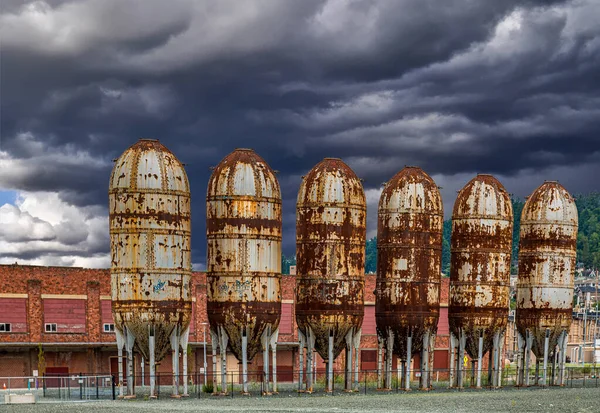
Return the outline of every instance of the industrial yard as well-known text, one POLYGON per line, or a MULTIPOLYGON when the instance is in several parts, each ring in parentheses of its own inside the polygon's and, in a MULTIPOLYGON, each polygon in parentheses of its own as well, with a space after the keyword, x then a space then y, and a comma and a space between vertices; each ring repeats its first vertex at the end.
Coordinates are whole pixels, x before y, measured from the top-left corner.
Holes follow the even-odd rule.
MULTIPOLYGON (((35 408, 38 413, 70 412, 77 413, 92 412, 120 413, 150 411, 207 412, 216 411, 249 412, 381 412, 389 411, 404 412, 480 412, 485 404, 485 410, 491 412, 544 412, 548 411, 571 412, 596 412, 600 410, 600 392, 598 388, 588 389, 563 388, 518 390, 513 388, 496 391, 477 392, 468 390, 430 393, 416 392, 396 394, 380 393, 368 395, 338 396, 317 396, 307 397, 300 395, 285 397, 245 397, 225 398, 211 397, 200 400, 194 399, 164 399, 148 402, 141 399, 124 401, 107 401, 83 403, 39 404, 35 408)), ((31 411, 31 406, 13 405, 9 410, 16 413, 31 411)))

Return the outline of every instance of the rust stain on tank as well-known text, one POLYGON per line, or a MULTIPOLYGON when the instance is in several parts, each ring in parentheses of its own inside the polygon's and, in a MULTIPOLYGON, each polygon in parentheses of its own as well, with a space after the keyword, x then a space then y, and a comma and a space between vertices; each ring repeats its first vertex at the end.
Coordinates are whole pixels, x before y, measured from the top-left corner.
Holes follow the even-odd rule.
POLYGON ((502 184, 493 176, 480 174, 470 181, 459 193, 454 205, 452 220, 451 255, 451 278, 450 283, 449 322, 451 331, 458 338, 460 328, 466 333, 466 351, 472 359, 478 358, 478 339, 482 332, 484 337, 484 354, 492 348, 494 334, 505 329, 507 324, 509 305, 510 268, 512 244, 513 216, 512 204, 509 196, 502 184))
POLYGON ((175 327, 188 328, 191 316, 191 302, 190 195, 188 179, 183 166, 171 152, 157 140, 142 139, 125 151, 116 161, 111 176, 109 188, 109 218, 111 242, 111 276, 112 304, 115 323, 119 329, 127 328, 135 335, 135 346, 145 358, 149 358, 148 333, 150 325, 155 327, 156 360, 160 361, 170 349, 170 335, 175 327))
POLYGON ((334 332, 334 359, 345 346, 345 337, 351 328, 360 329, 364 314, 364 278, 366 227, 366 201, 362 184, 355 174, 341 159, 325 158, 303 178, 298 195, 296 236, 297 242, 296 318, 299 329, 305 334, 310 326, 315 335, 315 349, 324 359, 328 359, 328 346, 329 330, 334 332))
POLYGON ((569 331, 572 320, 572 308, 576 254, 576 246, 578 227, 578 216, 575 202, 571 195, 558 182, 545 182, 533 192, 526 202, 522 212, 520 233, 519 270, 517 289, 517 300, 516 323, 519 333, 524 337, 528 328, 534 337, 532 350, 537 357, 543 357, 546 329, 550 329, 550 349, 554 349, 562 331, 569 331))
POLYGON ((415 355, 422 350, 423 334, 428 331, 435 334, 439 317, 443 220, 443 205, 441 195, 433 179, 420 168, 414 167, 405 167, 386 183, 380 198, 378 214, 378 233, 377 244, 378 254, 376 300, 376 318, 378 334, 382 337, 387 337, 390 329, 394 334, 394 353, 405 360, 407 347, 406 338, 410 331, 413 337, 411 349, 415 355))
POLYGON ((252 359, 261 347, 261 336, 268 325, 274 331, 279 323, 281 308, 281 239, 282 225, 280 188, 274 172, 262 158, 250 149, 237 149, 222 160, 214 170, 208 183, 207 202, 207 272, 208 291, 207 308, 209 320, 212 326, 225 328, 231 349, 238 360, 242 359, 241 337, 243 328, 247 330, 248 342, 248 358, 252 359))

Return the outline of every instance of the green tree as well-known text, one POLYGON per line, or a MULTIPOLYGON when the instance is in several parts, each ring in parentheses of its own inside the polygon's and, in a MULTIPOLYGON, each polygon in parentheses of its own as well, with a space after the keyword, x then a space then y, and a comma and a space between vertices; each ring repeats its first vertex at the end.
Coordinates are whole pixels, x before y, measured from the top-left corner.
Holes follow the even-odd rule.
POLYGON ((377 267, 377 237, 374 237, 366 241, 366 248, 365 269, 365 273, 372 274, 376 273, 377 267))
POLYGON ((443 224, 442 254, 442 273, 448 277, 450 273, 451 253, 451 240, 452 220, 446 220, 443 224))

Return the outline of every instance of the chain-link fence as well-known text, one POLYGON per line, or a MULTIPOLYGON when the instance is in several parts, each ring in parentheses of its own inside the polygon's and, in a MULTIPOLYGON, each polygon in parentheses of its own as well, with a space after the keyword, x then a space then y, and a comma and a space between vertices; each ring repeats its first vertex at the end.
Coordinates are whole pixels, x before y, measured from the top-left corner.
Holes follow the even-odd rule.
MULTIPOLYGON (((191 398, 260 396, 281 397, 348 396, 354 394, 371 395, 423 390, 437 392, 462 391, 476 390, 477 371, 466 367, 461 371, 463 387, 457 388, 457 374, 454 374, 454 386, 450 386, 450 371, 446 369, 436 369, 424 375, 422 370, 410 370, 407 374, 399 369, 391 372, 372 370, 362 370, 358 372, 350 372, 335 370, 330 383, 328 374, 320 369, 312 372, 312 386, 307 388, 309 381, 306 372, 287 371, 274 377, 270 372, 268 379, 263 371, 248 371, 246 391, 244 393, 243 376, 240 372, 227 372, 223 383, 223 376, 219 371, 215 376, 211 373, 197 372, 189 374, 185 377, 162 373, 156 374, 154 396, 158 398, 185 397, 191 398), (423 383, 422 376, 428 377, 427 383, 423 383)), ((5 396, 9 394, 32 394, 37 402, 58 401, 105 400, 127 397, 127 378, 120 384, 113 375, 80 375, 65 376, 25 377, 0 377, 2 399, 0 403, 6 403, 5 396)), ((566 367, 564 386, 574 388, 600 388, 600 366, 566 367)), ((533 367, 529 372, 529 387, 551 387, 558 382, 558 371, 549 371, 544 383, 541 369, 537 373, 533 367)), ((141 399, 150 398, 150 377, 130 376, 135 397, 141 399)), ((518 373, 515 368, 507 367, 502 370, 501 387, 506 390, 518 390, 518 373)), ((481 389, 499 388, 493 385, 494 370, 481 371, 481 389)))
POLYGON ((78 374, 76 375, 49 375, 41 377, 30 376, 26 377, 0 377, 0 404, 11 403, 11 398, 38 402, 49 401, 67 401, 104 400, 116 399, 116 384, 112 375, 92 375, 78 374))

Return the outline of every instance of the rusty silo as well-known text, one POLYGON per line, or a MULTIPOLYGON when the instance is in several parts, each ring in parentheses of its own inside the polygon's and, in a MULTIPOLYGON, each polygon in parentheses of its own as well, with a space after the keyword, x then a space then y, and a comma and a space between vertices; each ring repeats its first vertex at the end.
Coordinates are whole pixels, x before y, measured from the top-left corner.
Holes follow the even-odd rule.
POLYGON ((355 174, 341 159, 325 158, 312 169, 302 180, 297 199, 297 225, 296 230, 297 244, 296 317, 302 347, 307 346, 307 390, 312 392, 312 354, 314 348, 328 364, 328 391, 332 388, 333 362, 345 346, 347 350, 346 363, 346 389, 351 388, 352 350, 358 347, 364 311, 364 275, 366 231, 366 201, 362 184, 355 174))
MULTIPOLYGON (((187 373, 187 344, 192 303, 190 291, 191 266, 190 247, 190 190, 187 175, 181 162, 164 146, 157 140, 141 139, 127 150, 116 160, 111 176, 109 190, 109 214, 111 245, 111 284, 113 308, 120 360, 124 344, 128 352, 128 393, 132 395, 133 345, 150 364, 151 397, 154 395, 154 367, 171 348, 174 361, 178 360, 180 345, 184 353, 184 378, 187 373)), ((174 362, 174 394, 178 394, 178 362, 174 362)), ((187 393, 187 380, 184 379, 184 393, 187 393)))
POLYGON ((529 369, 530 351, 536 355, 536 379, 539 379, 539 363, 543 360, 544 385, 547 384, 547 362, 549 356, 555 354, 557 346, 560 352, 559 385, 564 384, 564 366, 566 354, 567 339, 572 319, 572 308, 578 225, 578 214, 574 199, 559 183, 547 181, 535 190, 526 202, 522 212, 520 227, 519 272, 518 276, 516 322, 519 335, 519 361, 520 367, 519 384, 529 385, 529 374, 523 374, 523 368, 529 369))
MULTIPOLYGON (((451 371, 456 361, 454 357, 454 349, 458 345, 458 361, 456 365, 458 373, 458 386, 462 388, 464 376, 463 358, 466 351, 473 361, 477 360, 477 387, 481 386, 482 356, 490 350, 491 385, 499 386, 502 347, 508 319, 511 253, 512 243, 513 217, 512 204, 509 195, 500 182, 491 175, 479 174, 473 179, 459 192, 453 209, 451 247, 451 272, 449 306, 449 317, 452 350, 451 371)), ((451 372, 451 386, 454 377, 451 372)))
MULTIPOLYGON (((247 364, 261 348, 264 352, 265 378, 268 383, 269 346, 273 347, 273 365, 276 359, 276 346, 281 308, 281 244, 282 224, 280 187, 274 172, 264 160, 251 149, 237 149, 224 158, 214 170, 208 183, 207 200, 207 276, 208 290, 207 309, 214 343, 219 343, 222 363, 222 388, 226 393, 226 351, 228 346, 238 360, 242 362, 244 391, 247 392, 247 364)), ((276 392, 275 375, 273 386, 276 392)))
POLYGON ((421 353, 421 389, 429 386, 428 371, 432 369, 431 359, 439 317, 443 220, 443 205, 440 192, 432 178, 419 167, 405 167, 386 183, 380 198, 378 214, 377 248, 378 252, 376 298, 376 320, 380 346, 386 348, 385 388, 391 388, 392 368, 392 352, 402 360, 406 387, 410 386, 410 361, 413 354, 421 353))

